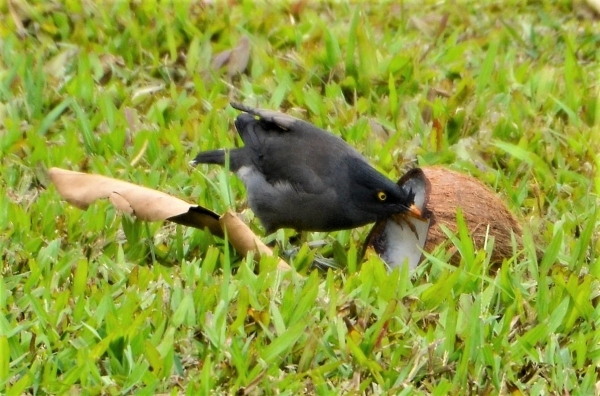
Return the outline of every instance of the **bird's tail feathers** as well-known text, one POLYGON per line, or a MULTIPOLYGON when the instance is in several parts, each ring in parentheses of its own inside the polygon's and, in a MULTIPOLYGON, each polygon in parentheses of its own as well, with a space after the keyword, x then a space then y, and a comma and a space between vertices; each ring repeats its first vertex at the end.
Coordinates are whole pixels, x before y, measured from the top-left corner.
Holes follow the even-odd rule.
POLYGON ((214 150, 202 152, 197 155, 190 163, 191 165, 206 164, 213 164, 224 165, 225 161, 226 151, 223 149, 217 149, 219 150, 214 150))

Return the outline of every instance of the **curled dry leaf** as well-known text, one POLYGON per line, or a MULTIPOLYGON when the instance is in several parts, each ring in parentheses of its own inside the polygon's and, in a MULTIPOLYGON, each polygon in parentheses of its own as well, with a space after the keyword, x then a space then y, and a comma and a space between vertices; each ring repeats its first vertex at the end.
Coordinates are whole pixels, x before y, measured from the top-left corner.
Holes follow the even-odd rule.
POLYGON ((249 60, 250 56, 250 40, 244 36, 233 50, 229 59, 227 73, 229 77, 231 77, 240 73, 244 72, 248 65, 249 60))
POLYGON ((386 142, 389 138, 389 132, 385 129, 386 128, 374 119, 370 118, 368 121, 371 131, 371 136, 375 137, 382 142, 386 142))
MULTIPOLYGON (((272 255, 273 253, 249 228, 230 211, 220 218, 217 214, 203 207, 190 204, 182 200, 165 193, 119 180, 99 175, 81 173, 52 167, 49 171, 50 177, 60 195, 70 203, 81 209, 86 209, 94 202, 99 199, 108 198, 118 210, 134 215, 143 221, 160 221, 167 220, 183 225, 201 229, 208 229, 212 234, 223 238, 226 232, 230 242, 240 255, 245 255, 251 251, 272 255)), ((278 269, 290 269, 289 265, 281 259, 278 265, 278 269)))
MULTIPOLYGON (((273 251, 260 240, 250 229, 247 225, 243 222, 229 209, 225 214, 220 217, 219 221, 222 227, 226 232, 230 242, 236 251, 244 256, 249 252, 254 251, 261 254, 269 255, 269 256, 273 255, 273 251)), ((285 261, 280 259, 277 268, 289 270, 291 268, 285 261)))
POLYGON ((299 19, 303 13, 304 10, 309 3, 309 1, 307 0, 298 0, 290 4, 290 14, 294 16, 294 18, 299 19))
POLYGON ((135 101, 137 99, 145 97, 148 95, 158 92, 164 89, 165 85, 161 83, 158 84, 141 87, 135 90, 132 96, 132 101, 135 101))
POLYGON ((104 85, 110 80, 116 67, 121 67, 125 66, 125 62, 122 56, 116 55, 110 53, 106 53, 99 56, 99 59, 102 70, 102 74, 99 80, 100 83, 104 85))
MULTIPOLYGON (((590 8, 591 7, 596 13, 600 14, 600 0, 586 0, 586 2, 590 8)), ((9 3, 10 5, 10 2, 9 3)))
POLYGON ((211 67, 216 70, 218 70, 222 68, 228 61, 231 55, 232 50, 230 48, 229 50, 225 50, 215 55, 211 63, 211 67))
POLYGON ((220 69, 227 64, 227 75, 231 77, 243 72, 247 68, 250 56, 250 42, 249 37, 243 36, 237 46, 232 49, 223 51, 214 56, 211 65, 212 68, 216 70, 220 69))
POLYGON ((68 47, 61 51, 47 62, 44 67, 44 72, 58 80, 63 80, 68 70, 73 59, 76 57, 80 50, 76 47, 68 47))
POLYGON ((99 199, 108 198, 117 209, 134 215, 144 221, 158 221, 167 220, 201 229, 207 228, 211 233, 222 237, 223 233, 218 221, 218 215, 210 210, 197 206, 192 205, 168 194, 130 183, 99 175, 82 173, 56 168, 50 168, 49 174, 60 195, 70 203, 81 209, 86 209, 94 202, 99 199))

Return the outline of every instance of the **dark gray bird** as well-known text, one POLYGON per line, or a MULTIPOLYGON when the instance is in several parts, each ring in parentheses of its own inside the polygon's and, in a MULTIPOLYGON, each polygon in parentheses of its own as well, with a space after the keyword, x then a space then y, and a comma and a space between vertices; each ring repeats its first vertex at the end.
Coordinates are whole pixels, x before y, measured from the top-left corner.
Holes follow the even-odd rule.
POLYGON ((280 228, 292 228, 298 231, 330 231, 353 228, 378 221, 392 214, 410 214, 420 218, 420 213, 414 204, 414 193, 409 189, 399 186, 377 171, 355 150, 340 138, 307 122, 275 111, 252 108, 241 104, 231 103, 232 107, 244 112, 237 117, 235 125, 245 147, 202 152, 190 163, 194 165, 202 163, 224 165, 228 152, 230 169, 238 175, 246 186, 249 205, 269 234, 280 228))

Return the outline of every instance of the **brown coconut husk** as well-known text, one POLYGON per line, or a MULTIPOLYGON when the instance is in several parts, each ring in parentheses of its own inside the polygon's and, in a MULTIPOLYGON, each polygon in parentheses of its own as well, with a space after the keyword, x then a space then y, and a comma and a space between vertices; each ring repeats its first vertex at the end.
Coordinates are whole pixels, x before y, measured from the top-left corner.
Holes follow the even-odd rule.
MULTIPOLYGON (((498 263, 513 255, 512 234, 514 233, 519 243, 522 233, 522 227, 518 220, 508 209, 503 201, 485 185, 473 177, 438 166, 421 168, 430 184, 429 195, 426 210, 429 214, 431 221, 427 239, 424 250, 430 252, 449 239, 439 226, 442 224, 453 232, 457 233, 456 214, 460 207, 476 249, 483 249, 486 240, 492 235, 495 239, 491 259, 491 263, 498 263)), ((451 262, 456 263, 460 261, 459 254, 453 254, 451 262)))

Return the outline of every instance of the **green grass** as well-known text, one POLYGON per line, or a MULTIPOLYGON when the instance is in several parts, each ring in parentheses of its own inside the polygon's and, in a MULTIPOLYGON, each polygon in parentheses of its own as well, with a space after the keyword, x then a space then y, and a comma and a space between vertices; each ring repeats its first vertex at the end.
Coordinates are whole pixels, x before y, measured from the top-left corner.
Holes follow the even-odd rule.
MULTIPOLYGON (((600 357, 600 245, 597 206, 600 189, 600 103, 597 19, 580 1, 449 2, 390 2, 386 4, 269 3, 179 2, 170 3, 0 1, 0 250, 3 264, 0 283, 0 394, 243 394, 557 394, 586 395, 598 392, 600 357), (377 257, 358 257, 368 228, 328 234, 312 233, 308 241, 325 241, 321 247, 301 246, 292 262, 298 271, 278 273, 275 258, 264 257, 258 262, 237 255, 226 243, 200 231, 170 224, 143 224, 117 212, 105 201, 83 212, 65 203, 50 184, 44 169, 54 166, 110 176, 164 191, 222 213, 229 205, 243 212, 245 192, 240 180, 215 167, 190 168, 187 163, 198 151, 241 144, 231 125, 237 113, 227 105, 232 100, 288 112, 341 135, 393 180, 415 165, 441 164, 471 174, 496 190, 525 225, 523 251, 490 273, 488 251, 474 251, 464 228, 451 240, 463 254, 459 267, 447 265, 443 251, 432 252, 412 277, 404 269, 388 273, 377 257), (236 46, 245 35, 251 43, 250 61, 244 73, 228 77, 228 67, 211 69, 212 57, 236 46), (327 257, 339 269, 324 271, 311 269, 314 257, 327 257)), ((275 234, 281 252, 291 250, 288 230, 275 234)), ((246 219, 260 236, 264 232, 247 210, 246 219)))

